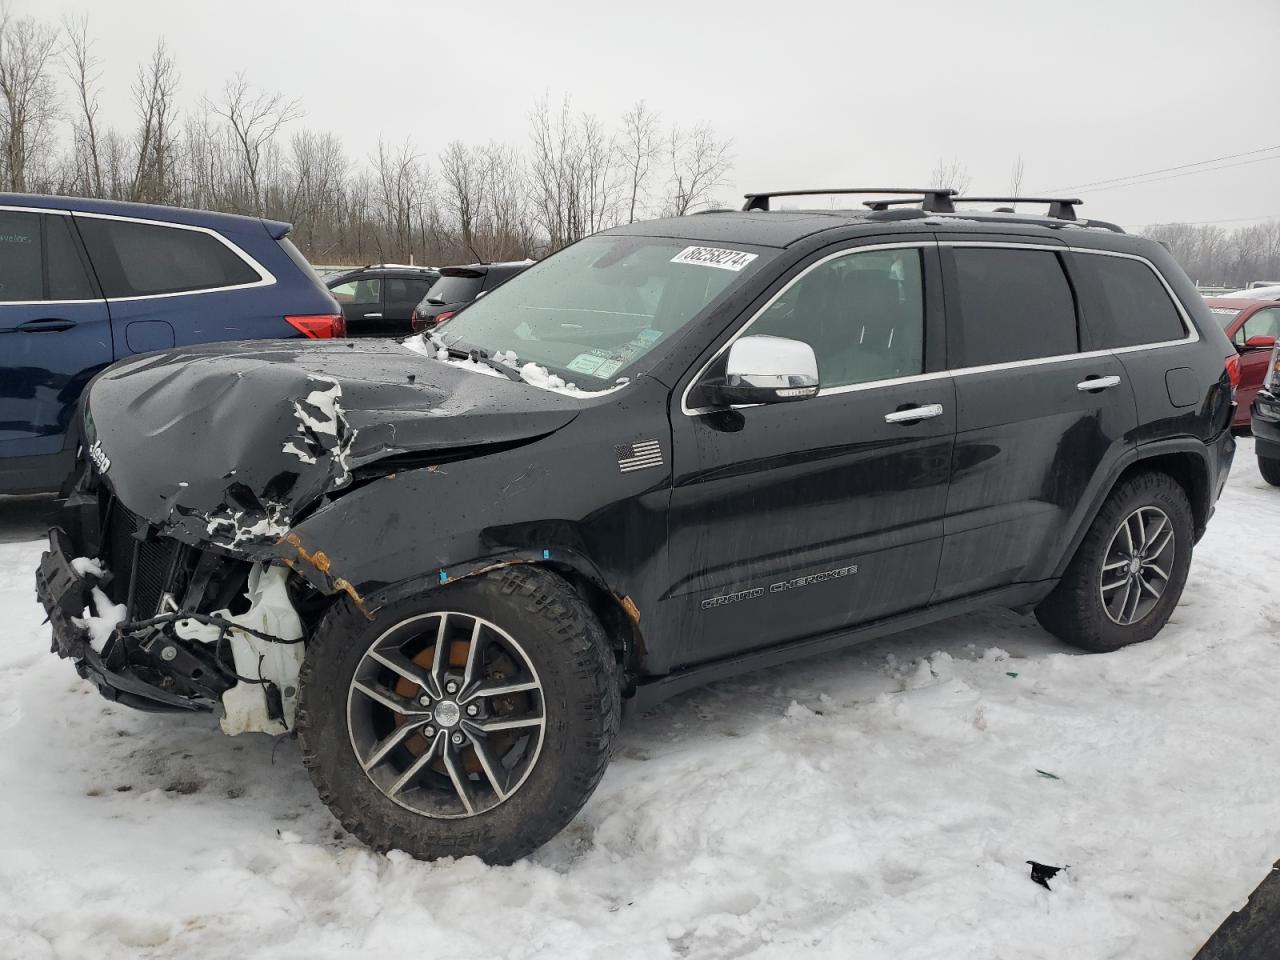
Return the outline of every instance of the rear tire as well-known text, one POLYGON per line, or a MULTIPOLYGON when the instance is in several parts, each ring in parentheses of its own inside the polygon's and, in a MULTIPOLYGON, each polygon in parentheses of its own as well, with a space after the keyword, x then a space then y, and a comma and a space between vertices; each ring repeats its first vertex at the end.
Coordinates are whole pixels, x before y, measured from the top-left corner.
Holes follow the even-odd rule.
POLYGON ((420 859, 473 855, 495 864, 507 864, 532 852, 564 828, 588 800, 604 773, 620 721, 620 688, 617 663, 598 619, 562 578, 529 564, 472 577, 385 606, 371 623, 345 599, 328 612, 309 644, 301 677, 297 727, 305 764, 322 798, 344 827, 375 850, 401 849, 420 859))
POLYGON ((1280 486, 1280 459, 1267 458, 1260 455, 1258 457, 1258 464, 1260 472, 1264 480, 1269 484, 1275 486, 1280 486))
POLYGON ((1185 490, 1171 477, 1158 471, 1136 474, 1120 483, 1108 497, 1054 591, 1035 609, 1036 617, 1044 628, 1066 643, 1093 652, 1108 652, 1154 637, 1166 623, 1181 595, 1190 566, 1194 537, 1193 516, 1185 490))

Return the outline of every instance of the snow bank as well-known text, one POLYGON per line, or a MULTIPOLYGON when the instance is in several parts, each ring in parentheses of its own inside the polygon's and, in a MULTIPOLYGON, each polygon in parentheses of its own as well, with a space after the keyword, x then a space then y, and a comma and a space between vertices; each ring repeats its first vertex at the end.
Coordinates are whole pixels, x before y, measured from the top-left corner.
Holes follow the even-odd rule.
POLYGON ((351 957, 431 952, 436 943, 464 957, 652 959, 673 957, 1152 960, 1189 956, 1280 857, 1279 618, 1272 585, 1239 571, 1275 569, 1280 560, 1280 493, 1258 478, 1250 440, 1243 442, 1224 498, 1197 553, 1183 602, 1161 638, 1108 656, 1080 655, 1050 639, 1031 618, 1000 612, 967 617, 863 648, 697 690, 628 725, 600 790, 566 831, 534 856, 509 868, 489 868, 472 858, 428 864, 370 853, 344 834, 316 798, 292 741, 222 737, 213 718, 146 715, 105 702, 49 651, 47 629, 30 593, 40 543, 0 545, 0 610, 9 629, 0 650, 0 784, 0 885, 0 953, 17 957, 351 957), (1027 860, 1068 867, 1045 889, 1030 881, 1027 860))

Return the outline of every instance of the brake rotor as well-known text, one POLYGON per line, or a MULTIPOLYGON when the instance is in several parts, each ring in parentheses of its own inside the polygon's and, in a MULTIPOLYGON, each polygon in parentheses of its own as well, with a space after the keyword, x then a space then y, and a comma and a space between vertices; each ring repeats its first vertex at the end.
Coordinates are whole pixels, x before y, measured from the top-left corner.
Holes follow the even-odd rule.
MULTIPOLYGON (((455 640, 450 642, 448 654, 448 666, 460 669, 465 669, 470 649, 470 640, 455 640)), ((404 677, 397 676, 393 690, 404 698, 415 701, 428 692, 419 685, 404 677)), ((404 746, 415 756, 420 756, 430 748, 430 742, 419 733, 415 733, 404 740, 404 746)), ((461 754, 465 771, 469 774, 482 774, 483 768, 473 749, 469 747, 461 754)), ((435 644, 424 649, 412 658, 413 663, 429 672, 434 665, 435 644)), ((446 773, 442 761, 437 760, 431 767, 441 773, 446 773)), ((397 727, 406 722, 406 718, 397 714, 393 720, 397 727)))

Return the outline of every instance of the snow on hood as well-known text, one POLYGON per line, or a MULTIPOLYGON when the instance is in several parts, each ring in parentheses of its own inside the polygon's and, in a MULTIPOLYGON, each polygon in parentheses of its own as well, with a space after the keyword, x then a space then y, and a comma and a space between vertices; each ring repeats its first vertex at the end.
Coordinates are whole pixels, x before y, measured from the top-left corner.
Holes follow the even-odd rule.
MULTIPOLYGON (((491 358, 517 371, 525 382, 537 387, 569 396, 584 398, 600 397, 616 391, 626 385, 626 378, 614 386, 601 391, 589 391, 583 390, 534 362, 520 363, 516 353, 510 350, 498 350, 491 358)), ((448 353, 444 341, 436 334, 419 334, 402 341, 403 346, 416 353, 453 366, 494 377, 511 379, 492 367, 469 358, 451 357, 448 353)))
POLYGON ((389 457, 442 452, 529 440, 559 430, 576 416, 580 405, 568 396, 502 377, 477 377, 453 364, 430 362, 390 340, 341 341, 298 340, 207 345, 124 361, 100 375, 88 390, 86 436, 105 452, 106 480, 126 506, 190 542, 213 542, 230 547, 275 542, 288 532, 297 514, 323 495, 347 487, 359 469, 389 457))

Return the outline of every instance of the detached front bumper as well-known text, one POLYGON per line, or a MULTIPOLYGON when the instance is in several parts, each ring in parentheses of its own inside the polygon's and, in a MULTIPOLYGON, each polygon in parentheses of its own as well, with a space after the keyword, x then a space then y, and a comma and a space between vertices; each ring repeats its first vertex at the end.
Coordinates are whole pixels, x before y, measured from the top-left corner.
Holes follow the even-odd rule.
POLYGON ((36 575, 37 596, 45 609, 52 629, 52 653, 73 661, 80 676, 93 682, 106 698, 136 708, 151 711, 195 711, 212 709, 212 704, 172 693, 142 679, 136 674, 132 665, 122 656, 113 658, 112 667, 90 646, 88 630, 76 622, 91 603, 92 589, 98 581, 81 575, 72 566, 72 558, 77 555, 70 538, 63 529, 56 527, 49 531, 49 548, 42 556, 36 575))

